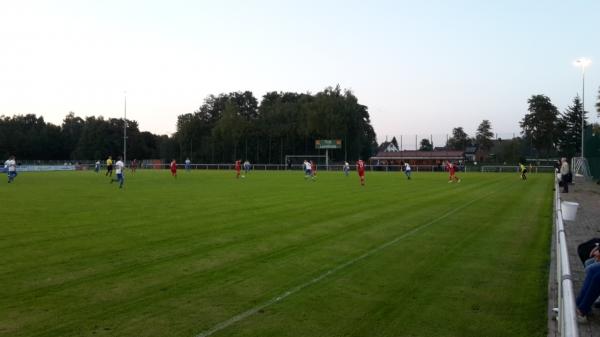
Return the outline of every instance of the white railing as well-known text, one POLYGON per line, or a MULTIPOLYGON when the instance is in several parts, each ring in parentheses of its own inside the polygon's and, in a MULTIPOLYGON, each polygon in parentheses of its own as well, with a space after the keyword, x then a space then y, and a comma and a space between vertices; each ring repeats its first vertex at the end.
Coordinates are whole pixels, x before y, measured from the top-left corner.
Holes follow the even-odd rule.
POLYGON ((575 297, 570 268, 568 251, 561 206, 561 201, 558 183, 558 179, 555 179, 554 214, 556 245, 558 300, 558 311, 557 316, 559 337, 579 337, 576 314, 575 297))
MULTIPOLYGON (((481 168, 481 172, 519 172, 521 168, 517 165, 482 165, 481 168)), ((533 166, 531 167, 527 166, 529 173, 554 172, 556 169, 552 166, 533 166)))
MULTIPOLYGON (((291 168, 284 164, 251 164, 251 170, 257 171, 286 170, 302 170, 302 164, 292 164, 291 168)), ((209 170, 234 170, 235 164, 231 163, 209 164, 195 163, 190 165, 190 169, 209 170)), ((397 172, 404 170, 404 165, 365 165, 368 171, 397 172)), ((445 167, 436 165, 412 165, 411 168, 413 172, 441 172, 445 171, 445 167)), ((323 164, 318 165, 318 170, 329 171, 343 171, 343 165, 337 164, 331 164, 327 166, 323 164)), ((165 169, 169 168, 169 164, 165 163, 156 164, 154 163, 142 163, 139 167, 150 169, 165 169)), ((185 169, 185 164, 178 163, 177 165, 178 169, 185 169)), ((356 169, 355 164, 350 164, 350 170, 355 171, 356 169)), ((458 171, 464 171, 465 167, 461 167, 458 171)), ((102 167, 105 167, 103 163, 102 167)))
MULTIPOLYGON (((479 171, 484 172, 519 172, 519 166, 485 165, 487 166, 459 166, 457 172, 475 172, 479 171)), ((251 170, 256 171, 273 171, 302 170, 302 164, 292 164, 290 168, 285 164, 251 164, 251 170)), ((235 163, 219 163, 215 164, 201 163, 193 163, 188 166, 193 170, 234 170, 235 163)), ((393 172, 400 172, 404 170, 404 165, 365 165, 368 171, 393 172)), ((411 165, 412 172, 446 172, 446 167, 443 165, 411 165)), ((170 165, 167 163, 139 162, 137 167, 143 169, 168 169, 170 165)), ((320 171, 343 171, 343 165, 337 164, 326 165, 322 164, 317 166, 320 171)), ((66 165, 76 170, 92 170, 96 167, 94 163, 78 163, 71 165, 66 165)), ((537 166, 532 168, 531 173, 554 172, 554 168, 550 166, 537 166)), ((35 167, 42 166, 38 165, 19 165, 16 170, 21 171, 19 167, 28 167, 28 170, 35 170, 35 167)), ((186 165, 182 163, 177 164, 178 169, 185 169, 186 165)), ((350 171, 356 171, 355 164, 350 164, 350 171)), ((102 162, 100 167, 101 171, 106 169, 106 164, 102 162)), ((0 165, 0 173, 4 170, 0 165)), ((130 168, 130 161, 126 166, 130 168)))

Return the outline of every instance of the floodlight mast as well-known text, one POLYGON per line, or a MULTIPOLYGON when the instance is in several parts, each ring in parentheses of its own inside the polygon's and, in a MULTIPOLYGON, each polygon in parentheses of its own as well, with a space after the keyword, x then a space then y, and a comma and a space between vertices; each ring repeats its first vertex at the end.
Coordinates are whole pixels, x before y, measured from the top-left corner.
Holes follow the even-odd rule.
POLYGON ((124 91, 124 128, 123 133, 124 131, 123 138, 124 142, 123 143, 123 161, 126 167, 127 159, 126 161, 126 156, 127 150, 126 152, 127 146, 127 135, 126 131, 127 125, 127 120, 126 116, 127 106, 126 91, 124 91))
POLYGON ((577 59, 572 63, 577 67, 581 67, 582 73, 582 111, 581 124, 582 122, 581 129, 581 158, 584 158, 584 135, 585 125, 584 127, 585 118, 584 120, 585 114, 585 68, 591 64, 591 60, 583 57, 577 59))

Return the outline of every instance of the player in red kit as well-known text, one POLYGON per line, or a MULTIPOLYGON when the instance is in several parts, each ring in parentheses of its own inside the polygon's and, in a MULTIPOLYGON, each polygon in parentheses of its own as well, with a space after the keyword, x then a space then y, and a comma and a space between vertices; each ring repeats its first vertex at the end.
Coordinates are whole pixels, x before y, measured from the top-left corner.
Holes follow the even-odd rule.
POLYGON ((360 178, 361 185, 364 186, 365 184, 365 164, 363 160, 358 160, 356 164, 357 171, 360 178))
POLYGON ((235 162, 236 178, 240 178, 241 164, 241 160, 236 160, 235 162))
POLYGON ((311 174, 313 181, 316 177, 317 173, 317 164, 313 161, 311 161, 311 174))
POLYGON ((177 178, 177 166, 176 161, 177 160, 173 159, 170 164, 170 170, 173 177, 177 178))
POLYGON ((447 162, 446 166, 449 173, 449 178, 448 183, 454 182, 458 182, 462 181, 456 176, 456 165, 448 161, 447 162))
POLYGON ((132 161, 130 166, 131 172, 131 173, 135 173, 138 166, 138 164, 137 159, 133 159, 133 161, 132 161))

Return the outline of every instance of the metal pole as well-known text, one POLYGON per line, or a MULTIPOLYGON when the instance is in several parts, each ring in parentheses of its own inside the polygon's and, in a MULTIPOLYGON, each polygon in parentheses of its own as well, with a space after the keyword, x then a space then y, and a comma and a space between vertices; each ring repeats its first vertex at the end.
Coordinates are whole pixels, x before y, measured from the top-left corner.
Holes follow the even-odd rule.
POLYGON ((347 160, 347 135, 345 135, 344 140, 344 144, 345 158, 344 156, 346 162, 347 160))
POLYGON ((581 120, 582 124, 581 129, 581 154, 582 160, 584 157, 584 125, 585 105, 585 65, 582 68, 582 116, 581 120))
POLYGON ((124 132, 123 155, 123 160, 126 166, 127 161, 126 158, 127 136, 126 132, 127 124, 126 112, 127 110, 126 91, 124 93, 124 132))

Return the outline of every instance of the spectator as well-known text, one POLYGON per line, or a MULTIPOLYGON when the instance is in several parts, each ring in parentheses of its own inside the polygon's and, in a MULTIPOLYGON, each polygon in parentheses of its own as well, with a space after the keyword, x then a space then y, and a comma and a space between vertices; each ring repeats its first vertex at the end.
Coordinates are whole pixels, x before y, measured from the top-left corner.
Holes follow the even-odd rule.
POLYGON ((560 160, 556 160, 558 161, 555 161, 554 165, 555 171, 555 173, 559 173, 561 165, 561 161, 560 160))
POLYGON ((576 300, 578 316, 583 317, 587 316, 590 314, 592 306, 599 307, 596 301, 600 295, 600 263, 600 245, 596 242, 594 248, 590 251, 588 259, 584 263, 586 275, 582 288, 576 300))
POLYGON ((562 163, 560 169, 560 183, 563 188, 563 193, 568 193, 568 188, 570 171, 568 163, 566 158, 563 157, 561 161, 562 163))
POLYGON ((600 247, 597 243, 596 245, 591 251, 589 255, 589 258, 584 262, 584 266, 586 271, 593 265, 599 262, 600 262, 600 247))
POLYGON ((583 317, 588 316, 591 312, 592 306, 595 301, 600 295, 600 264, 594 263, 587 267, 584 282, 582 287, 576 299, 577 312, 578 316, 583 317))

